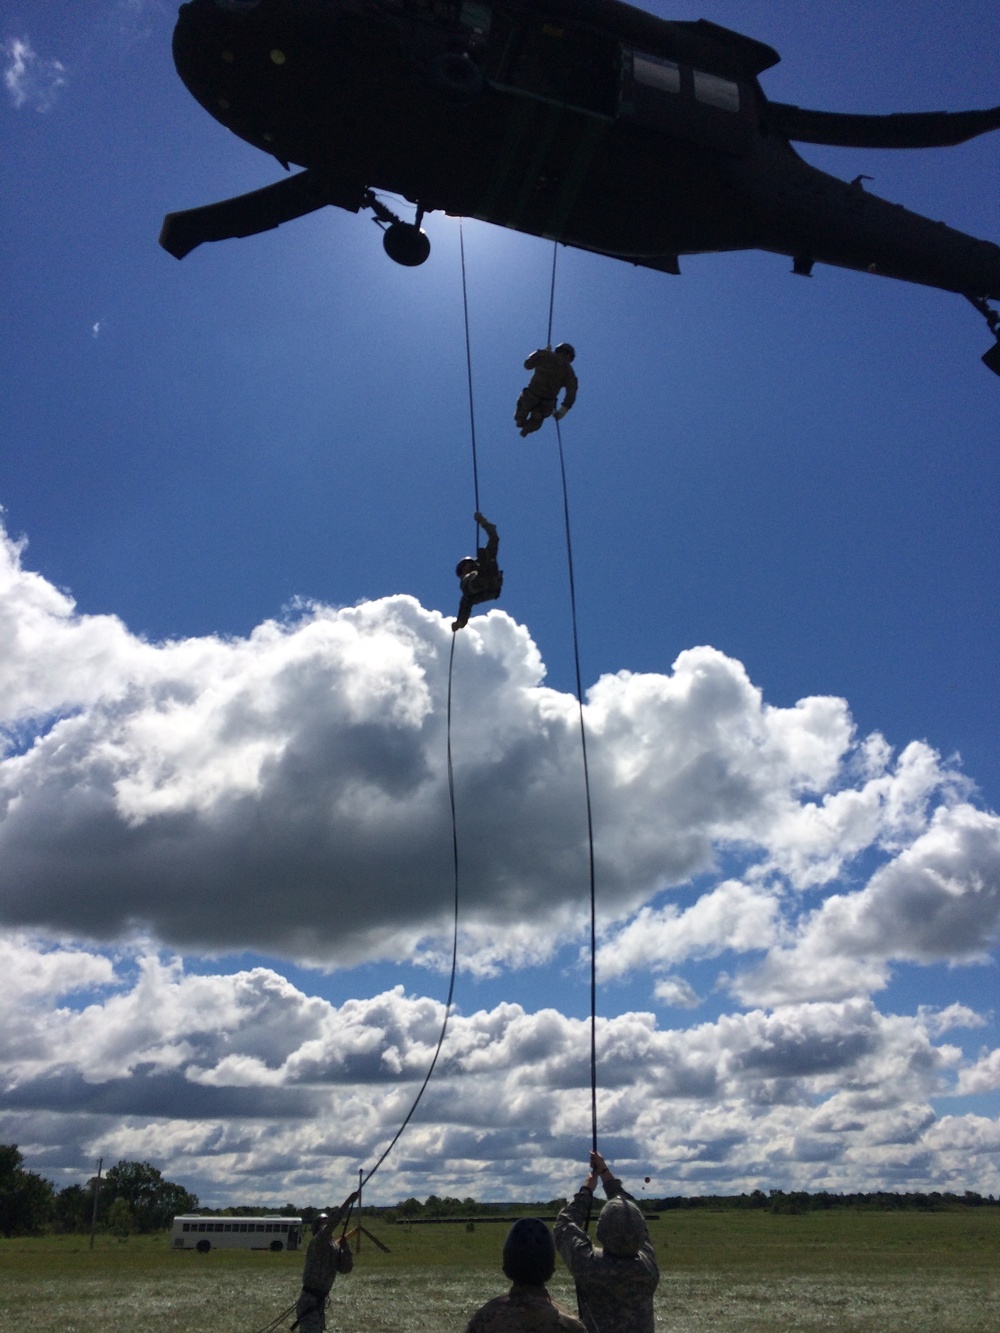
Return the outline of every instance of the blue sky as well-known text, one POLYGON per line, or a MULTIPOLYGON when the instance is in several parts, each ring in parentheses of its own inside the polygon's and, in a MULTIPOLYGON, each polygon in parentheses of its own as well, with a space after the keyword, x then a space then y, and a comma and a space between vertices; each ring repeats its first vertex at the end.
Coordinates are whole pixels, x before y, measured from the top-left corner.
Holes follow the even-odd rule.
MULTIPOLYGON (((85 1177, 97 1156, 146 1156, 207 1199, 317 1200, 378 1155, 423 1065, 447 980, 438 969, 451 850, 443 809, 442 658, 457 598, 453 566, 472 540, 472 489, 457 220, 430 216, 431 260, 417 271, 391 265, 369 220, 329 209, 259 237, 202 247, 179 264, 155 244, 163 214, 269 184, 281 169, 206 116, 176 77, 169 52, 175 7, 146 0, 102 0, 70 8, 23 2, 3 18, 3 304, 5 573, 0 934, 12 981, 0 1108, 0 1136, 61 1184, 85 1177)), ((949 294, 822 267, 804 281, 779 257, 753 253, 683 259, 680 279, 561 249, 553 333, 576 344, 581 396, 565 423, 584 681, 592 696, 602 900, 603 1132, 609 1154, 668 1193, 789 1184, 810 1188, 1000 1188, 996 952, 1000 874, 996 579, 999 382, 979 363, 990 337, 971 306, 949 294)), ((510 420, 526 354, 545 339, 551 246, 472 221, 465 228, 482 507, 500 529, 505 599, 458 644, 457 788, 466 908, 454 1049, 419 1118, 379 1177, 379 1195, 563 1193, 586 1155, 586 1094, 574 1081, 589 997, 579 955, 585 894, 566 568, 555 436, 518 437, 510 420)), ((878 112, 987 107, 999 101, 993 5, 748 3, 654 12, 711 19, 774 45, 783 61, 761 78, 768 96, 807 107, 878 112)), ((808 161, 963 231, 997 240, 997 134, 952 149, 901 153, 802 147, 808 161)))

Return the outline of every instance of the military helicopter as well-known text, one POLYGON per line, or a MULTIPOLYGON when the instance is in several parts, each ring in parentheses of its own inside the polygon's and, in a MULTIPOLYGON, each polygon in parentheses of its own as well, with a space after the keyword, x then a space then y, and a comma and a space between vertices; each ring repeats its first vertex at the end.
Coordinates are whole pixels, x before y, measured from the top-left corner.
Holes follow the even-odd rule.
POLYGON ((781 59, 770 46, 705 20, 668 22, 617 0, 191 0, 181 6, 172 44, 177 72, 201 106, 231 131, 281 162, 306 169, 250 194, 166 216, 159 243, 179 259, 203 242, 260 233, 327 205, 374 213, 389 257, 409 267, 425 262, 431 246, 420 223, 432 210, 478 219, 676 275, 680 255, 757 248, 791 257, 795 274, 808 275, 819 261, 966 295, 987 321, 997 341, 982 360, 1000 375, 1000 316, 987 302, 1000 299, 1000 249, 867 193, 861 176, 847 183, 804 162, 791 141, 873 148, 949 146, 1000 127, 1000 110, 866 115, 814 111, 768 100, 757 77, 781 59), (400 194, 415 207, 414 221, 402 220, 375 193, 400 194))

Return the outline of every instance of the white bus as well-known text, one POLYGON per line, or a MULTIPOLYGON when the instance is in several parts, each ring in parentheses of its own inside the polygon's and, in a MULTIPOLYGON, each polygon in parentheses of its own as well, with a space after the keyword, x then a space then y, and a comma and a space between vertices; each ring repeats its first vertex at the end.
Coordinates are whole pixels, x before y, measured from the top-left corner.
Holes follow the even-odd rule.
POLYGON ((302 1234, 302 1219, 298 1217, 285 1217, 271 1216, 228 1218, 188 1215, 174 1217, 170 1233, 170 1247, 177 1249, 193 1249, 205 1254, 213 1248, 238 1248, 279 1252, 283 1250, 298 1250, 302 1234))

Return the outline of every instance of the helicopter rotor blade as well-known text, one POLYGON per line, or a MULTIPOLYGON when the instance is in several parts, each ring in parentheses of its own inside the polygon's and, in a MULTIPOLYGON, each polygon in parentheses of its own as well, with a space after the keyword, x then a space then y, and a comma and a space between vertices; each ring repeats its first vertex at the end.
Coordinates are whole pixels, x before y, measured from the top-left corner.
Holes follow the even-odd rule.
POLYGON ((305 215, 335 201, 324 194, 310 171, 306 170, 258 190, 202 207, 170 213, 165 216, 159 239, 160 246, 180 260, 201 243, 252 235, 276 228, 283 223, 305 215))
POLYGON ((883 115, 844 114, 810 110, 778 102, 768 102, 766 110, 767 127, 792 141, 861 148, 921 148, 953 146, 1000 127, 1000 108, 964 112, 898 113, 883 115))

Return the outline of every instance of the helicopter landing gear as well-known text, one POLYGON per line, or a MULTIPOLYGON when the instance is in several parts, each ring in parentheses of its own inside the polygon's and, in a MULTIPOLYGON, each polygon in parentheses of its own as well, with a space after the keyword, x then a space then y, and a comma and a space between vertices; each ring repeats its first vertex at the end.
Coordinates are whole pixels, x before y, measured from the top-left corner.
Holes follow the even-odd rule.
POLYGON ((385 230, 383 238, 383 247, 388 256, 396 263, 409 267, 416 267, 425 262, 430 252, 430 242, 425 232, 416 224, 397 222, 392 224, 385 230))
POLYGON ((984 298, 976 297, 966 294, 969 301, 986 320, 996 340, 995 345, 982 356, 982 362, 992 371, 1000 377, 1000 315, 990 307, 984 298))
POLYGON ((365 193, 364 206, 373 209, 375 223, 383 229, 383 247, 386 253, 394 262, 407 267, 415 267, 424 263, 429 256, 431 247, 429 239, 421 226, 424 214, 423 206, 418 205, 415 223, 406 223, 378 200, 373 191, 369 190, 365 193))
POLYGON ((436 56, 429 66, 428 75, 431 86, 447 101, 459 106, 468 105, 482 94, 485 86, 483 73, 466 52, 456 51, 447 51, 436 56))

